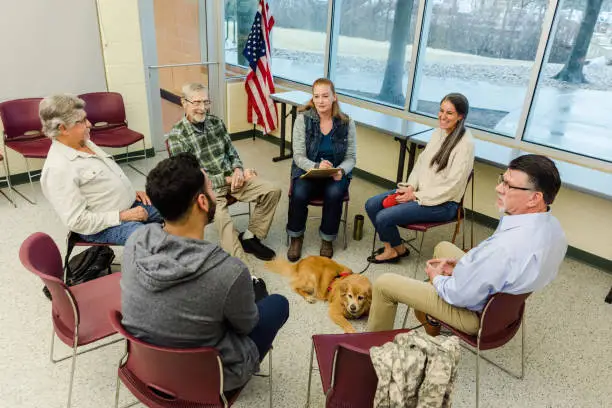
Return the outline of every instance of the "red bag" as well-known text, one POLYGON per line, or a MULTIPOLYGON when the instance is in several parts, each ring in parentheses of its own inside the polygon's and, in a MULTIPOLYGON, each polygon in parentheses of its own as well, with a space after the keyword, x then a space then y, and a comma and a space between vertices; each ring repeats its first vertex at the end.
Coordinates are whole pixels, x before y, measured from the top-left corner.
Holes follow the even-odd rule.
POLYGON ((398 203, 396 199, 396 198, 399 194, 398 193, 394 193, 387 196, 382 202, 383 208, 388 208, 397 205, 398 203))

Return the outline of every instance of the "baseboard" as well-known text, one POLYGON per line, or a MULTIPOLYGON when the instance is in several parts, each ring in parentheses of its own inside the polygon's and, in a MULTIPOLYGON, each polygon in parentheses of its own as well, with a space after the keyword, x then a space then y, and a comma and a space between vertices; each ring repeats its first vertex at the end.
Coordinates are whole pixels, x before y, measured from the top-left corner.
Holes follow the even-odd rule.
MULTIPOLYGON (((607 259, 577 248, 572 246, 568 246, 567 256, 610 273, 612 273, 612 260, 607 259)), ((355 176, 370 182, 385 189, 392 189, 396 186, 395 182, 363 170, 356 167, 352 172, 355 176)), ((479 224, 493 229, 497 227, 499 220, 495 218, 476 212, 467 209, 467 215, 469 219, 473 216, 474 221, 479 224)), ((260 131, 257 137, 272 143, 276 145, 280 145, 280 139, 269 135, 262 135, 260 131)), ((234 135, 240 135, 239 138, 245 138, 242 134, 247 133, 251 138, 252 132, 250 131, 236 133, 231 136, 234 141, 240 139, 234 139, 234 135)), ((287 148, 290 148, 290 143, 287 143, 287 148)))
POLYGON ((237 132, 230 134, 230 139, 233 141, 241 140, 246 139, 251 139, 259 138, 264 139, 263 134, 260 130, 256 129, 252 129, 254 130, 249 130, 245 131, 237 132))
MULTIPOLYGON (((10 175, 11 185, 16 186, 23 184, 29 183, 29 180, 27 172, 22 173, 14 174, 10 175)), ((142 156, 144 150, 140 150, 136 151, 129 151, 130 162, 138 162, 143 157, 131 159, 134 157, 142 156)), ((128 155, 129 154, 124 153, 113 155, 114 159, 122 164, 128 155)), ((152 147, 146 150, 146 157, 155 157, 155 151, 152 147)), ((32 173, 40 173, 42 170, 32 170, 32 173)), ((40 174, 38 174, 32 179, 36 180, 40 179, 39 178, 40 174)), ((1 188, 4 188, 5 183, 3 183, 1 188)))

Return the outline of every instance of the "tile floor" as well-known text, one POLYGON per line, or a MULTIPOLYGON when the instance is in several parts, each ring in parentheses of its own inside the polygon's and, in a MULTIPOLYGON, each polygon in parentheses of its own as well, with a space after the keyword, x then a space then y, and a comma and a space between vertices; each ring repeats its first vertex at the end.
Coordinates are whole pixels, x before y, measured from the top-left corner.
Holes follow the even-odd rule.
MULTIPOLYGON (((526 375, 524 381, 516 380, 486 363, 481 363, 481 407, 612 407, 612 306, 602 302, 612 283, 612 275, 567 258, 557 278, 547 289, 529 298, 526 321, 526 375)), ((0 338, 0 407, 62 407, 66 402, 69 361, 54 365, 48 361, 51 327, 50 304, 41 293, 41 282, 22 267, 18 259, 19 245, 30 234, 39 230, 50 234, 64 252, 66 231, 40 192, 40 187, 35 183, 38 205, 31 205, 19 198, 17 210, 0 197, 0 260, 2 267, 2 284, 0 288, 0 305, 3 333, 0 338)), ((305 401, 310 335, 317 333, 337 333, 340 329, 328 320, 325 303, 308 304, 290 290, 284 278, 265 271, 261 262, 253 259, 256 273, 265 278, 270 291, 284 294, 290 301, 291 317, 277 338, 274 354, 274 407, 302 407, 305 401)), ((78 357, 73 397, 73 407, 113 407, 116 367, 124 350, 120 343, 78 357)), ((269 159, 278 152, 277 147, 264 141, 241 140, 235 143, 246 165, 257 168, 261 175, 276 182, 286 190, 290 161, 274 163, 269 159)), ((474 356, 464 350, 454 397, 454 407, 470 407, 474 405, 474 356)), ((366 220, 363 241, 350 241, 346 251, 337 246, 336 259, 358 271, 365 265, 365 257, 370 249, 373 229, 366 220)), ((352 235, 352 220, 356 213, 364 214, 363 204, 368 197, 381 191, 379 187, 356 178, 351 185, 351 204, 349 208, 349 235, 352 235)), ((235 407, 268 407, 266 379, 254 378, 245 389, 235 407)), ((284 227, 287 209, 287 199, 284 194, 267 241, 283 257, 286 251, 284 227)), ((520 369, 519 343, 517 338, 504 348, 486 354, 512 368, 520 369)), ((387 271, 413 276, 415 256, 395 265, 373 265, 366 274, 372 279, 387 271)), ((317 233, 317 221, 309 221, 304 254, 317 254, 320 242, 317 233)), ((451 230, 442 228, 428 236, 424 246, 430 254, 436 242, 450 237, 451 230)), ((314 378, 312 407, 322 407, 324 402, 319 379, 314 378)), ((144 188, 145 178, 126 166, 125 170, 137 188, 144 188)), ((477 240, 481 240, 493 232, 477 224, 475 231, 477 240)), ((127 403, 134 398, 123 388, 120 401, 127 403)), ((246 228, 246 217, 237 217, 236 224, 239 229, 246 228)), ((217 240, 213 226, 206 231, 208 240, 217 240)), ((70 349, 60 344, 57 354, 67 353, 70 349)), ((359 331, 365 329, 365 321, 355 323, 359 331)), ((149 166, 165 157, 161 154, 150 161, 149 166)), ((401 307, 397 321, 398 325, 404 315, 401 307)), ((121 247, 114 250, 120 260, 121 247)), ((29 192, 29 186, 20 186, 25 192, 29 192)), ((425 275, 419 267, 419 277, 425 275)))

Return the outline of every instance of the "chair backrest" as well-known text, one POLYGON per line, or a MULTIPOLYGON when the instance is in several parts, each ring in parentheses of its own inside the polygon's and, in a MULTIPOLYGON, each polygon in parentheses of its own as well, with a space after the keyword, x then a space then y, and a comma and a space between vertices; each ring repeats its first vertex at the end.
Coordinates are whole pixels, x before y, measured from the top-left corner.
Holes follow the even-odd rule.
POLYGON ((96 129, 122 126, 126 125, 126 116, 124 102, 121 94, 114 92, 96 92, 79 95, 80 98, 84 100, 86 104, 85 109, 88 119, 92 124, 94 132, 96 129), (104 125, 96 127, 96 124, 106 123, 104 125))
POLYGON ((525 309, 525 302, 530 293, 515 295, 504 293, 497 293, 490 297, 481 315, 480 344, 480 349, 485 350, 500 347, 512 339, 520 327, 525 309))
POLYGON ((344 343, 340 343, 336 348, 334 358, 332 380, 331 388, 327 397, 326 408, 336 407, 367 408, 372 407, 378 382, 378 379, 370 358, 369 350, 364 350, 354 346, 344 343))
MULTIPOLYGON (((468 186, 473 182, 474 174, 474 169, 472 169, 469 176, 464 189, 464 192, 459 203, 457 218, 459 220, 465 216, 464 201, 468 186)), ((473 191, 473 185, 472 187, 472 193, 473 191)), ((472 201, 473 199, 473 193, 472 195, 472 201)))
POLYGON ((112 327, 127 340, 128 355, 123 368, 127 369, 131 375, 146 386, 152 396, 171 402, 178 400, 187 400, 193 403, 217 405, 223 405, 221 397, 223 390, 223 368, 220 357, 216 349, 208 347, 182 349, 157 346, 147 343, 135 337, 125 330, 121 322, 122 314, 118 311, 111 311, 110 316, 112 327))
POLYGON ((40 231, 29 236, 21 245, 19 254, 20 260, 24 267, 41 278, 51 293, 52 297, 52 316, 56 330, 65 337, 70 338, 74 335, 74 328, 78 325, 79 319, 79 313, 78 306, 68 287, 62 280, 63 276, 62 259, 58 247, 50 236, 40 231))
POLYGON ((45 137, 42 131, 42 125, 38 114, 41 98, 28 98, 6 101, 0 104, 0 116, 4 129, 4 138, 6 141, 23 139, 36 139, 45 137))

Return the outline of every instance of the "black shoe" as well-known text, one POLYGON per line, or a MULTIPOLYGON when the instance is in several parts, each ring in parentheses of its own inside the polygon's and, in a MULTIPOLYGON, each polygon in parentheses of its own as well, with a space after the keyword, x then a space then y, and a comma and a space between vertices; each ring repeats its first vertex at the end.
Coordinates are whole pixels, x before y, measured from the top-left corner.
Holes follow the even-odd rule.
POLYGON ((255 302, 257 302, 269 296, 265 282, 260 278, 254 278, 252 279, 253 283, 253 286, 255 294, 255 302))
POLYGON ((239 234, 239 239, 245 252, 252 254, 256 257, 261 260, 267 261, 271 260, 275 258, 275 252, 271 249, 262 244, 260 240, 256 236, 252 238, 248 239, 243 239, 244 232, 239 234))

